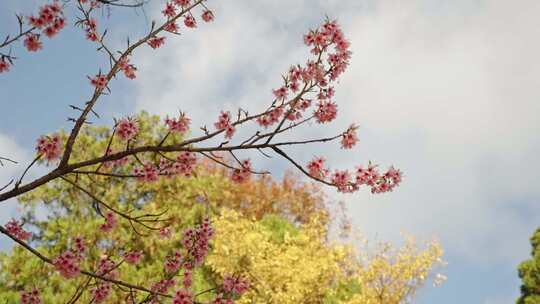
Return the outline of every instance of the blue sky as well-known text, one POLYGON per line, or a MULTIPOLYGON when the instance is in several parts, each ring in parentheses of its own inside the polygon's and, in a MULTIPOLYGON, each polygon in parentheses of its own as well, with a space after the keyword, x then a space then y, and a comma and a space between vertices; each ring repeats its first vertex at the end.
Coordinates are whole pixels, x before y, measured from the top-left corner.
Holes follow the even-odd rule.
MULTIPOLYGON (((158 52, 147 48, 135 54, 132 60, 139 69, 137 81, 127 81, 121 77, 112 84, 113 94, 101 100, 97 109, 103 115, 99 123, 107 124, 117 117, 143 110, 161 114, 175 114, 180 109, 187 111, 198 125, 209 123, 207 114, 241 107, 254 111, 262 109, 271 98, 271 89, 279 85, 280 76, 291 64, 304 62, 307 53, 300 36, 309 28, 318 25, 325 14, 339 19, 352 43, 352 64, 336 88, 341 120, 323 131, 331 133, 355 121, 360 125, 360 146, 352 152, 344 154, 336 147, 316 146, 312 149, 290 151, 297 159, 308 160, 315 154, 326 154, 334 167, 349 167, 372 160, 383 165, 396 164, 406 175, 403 185, 393 193, 375 197, 364 192, 353 195, 338 195, 329 191, 330 199, 346 201, 356 228, 369 238, 399 242, 402 230, 425 240, 437 238, 445 249, 447 283, 440 287, 423 289, 415 302, 448 304, 461 303, 499 304, 512 302, 520 291, 515 266, 529 255, 528 237, 540 223, 540 188, 536 184, 540 167, 535 157, 540 153, 539 121, 540 47, 540 4, 536 1, 471 1, 409 0, 405 1, 375 0, 220 1, 210 0, 209 5, 215 9, 217 20, 170 41, 158 52)), ((0 75, 0 153, 24 162, 31 157, 35 139, 41 134, 71 125, 65 119, 76 114, 67 105, 82 104, 91 92, 86 75, 94 75, 105 63, 92 44, 85 41, 81 30, 68 27, 57 39, 46 40, 43 52, 29 54, 17 46, 13 49, 20 58, 10 73, 0 75)), ((111 44, 119 49, 129 31, 139 33, 145 30, 151 18, 158 18, 163 1, 152 1, 145 13, 137 11, 112 12, 112 18, 102 20, 109 25, 111 44)), ((42 1, 7 0, 0 4, 0 35, 15 30, 14 12, 32 12, 42 1)), ((258 159, 256 164, 278 174, 288 167, 283 161, 258 159)), ((15 202, 2 206, 0 222, 15 214, 15 202)), ((0 169, 0 183, 19 172, 17 166, 0 169)), ((298 136, 308 136, 317 131, 306 129, 298 136)), ((0 238, 1 247, 10 246, 6 239, 0 238)))

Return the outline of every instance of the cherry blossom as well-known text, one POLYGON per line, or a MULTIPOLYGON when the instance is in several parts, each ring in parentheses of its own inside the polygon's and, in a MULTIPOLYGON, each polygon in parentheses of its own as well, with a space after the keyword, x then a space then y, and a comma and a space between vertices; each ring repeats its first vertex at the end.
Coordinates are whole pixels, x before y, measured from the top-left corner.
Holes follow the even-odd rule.
POLYGON ((134 65, 133 65, 129 63, 129 58, 127 57, 123 57, 119 60, 118 65, 119 69, 123 71, 125 76, 130 79, 134 79, 136 78, 135 71, 137 70, 134 65))
POLYGON ((184 18, 184 23, 186 27, 191 28, 196 28, 197 26, 196 21, 194 17, 190 15, 186 15, 184 18))
POLYGON ((229 111, 226 112, 222 111, 221 110, 220 116, 219 114, 218 121, 214 125, 216 129, 221 130, 225 130, 225 137, 231 139, 235 132, 235 129, 233 125, 232 126, 231 115, 229 111))
POLYGON ((91 85, 95 87, 97 89, 104 89, 107 85, 108 80, 106 76, 107 75, 99 74, 90 79, 89 77, 91 85))
POLYGON ((160 47, 165 43, 165 38, 167 37, 153 37, 147 41, 148 45, 154 49, 156 49, 160 47))
POLYGON ((350 149, 357 143, 358 139, 356 133, 356 127, 352 126, 342 135, 341 143, 341 147, 344 149, 350 149))
POLYGON ((53 161, 60 158, 62 151, 60 137, 58 134, 54 134, 50 136, 42 136, 38 139, 36 147, 38 154, 44 156, 47 161, 53 161))
POLYGON ((170 2, 168 2, 165 7, 165 8, 162 12, 164 16, 171 18, 173 17, 177 14, 176 12, 176 8, 174 4, 170 2))
POLYGON ((191 2, 191 0, 173 0, 175 4, 183 8, 185 8, 189 6, 191 2))
POLYGON ((214 20, 214 16, 212 12, 209 10, 205 10, 201 16, 202 19, 206 22, 210 22, 214 20))
POLYGON ((192 304, 193 302, 193 296, 192 294, 189 290, 183 289, 176 291, 173 297, 172 303, 175 304, 192 304))
POLYGON ((117 124, 116 128, 116 132, 121 140, 130 140, 134 138, 138 133, 139 132, 139 128, 136 122, 133 120, 126 118, 120 120, 117 124))
POLYGON ((287 87, 284 86, 277 89, 273 90, 273 93, 277 100, 284 100, 287 96, 287 87))
POLYGON ((64 277, 68 279, 73 278, 79 274, 80 270, 79 265, 80 259, 79 255, 76 254, 69 250, 59 256, 55 258, 52 262, 58 272, 64 277))
POLYGON ((131 251, 124 253, 124 257, 125 261, 129 264, 138 264, 141 260, 143 256, 142 252, 140 251, 131 251))
POLYGON ((100 282, 96 287, 91 290, 91 294, 93 295, 93 303, 101 303, 105 301, 108 297, 110 295, 111 289, 111 283, 107 282, 100 282))
POLYGON ((101 226, 100 224, 100 230, 104 232, 108 232, 115 228, 117 225, 117 220, 115 214, 112 212, 108 212, 104 215, 105 217, 105 224, 104 222, 101 226))
POLYGON ((42 302, 40 298, 40 294, 38 290, 35 288, 33 288, 33 289, 29 291, 25 291, 21 292, 21 304, 41 304, 42 302))
POLYGON ((322 157, 316 157, 308 163, 307 167, 310 175, 316 178, 325 178, 328 173, 328 169, 324 168, 325 159, 322 157))
POLYGON ((12 236, 20 240, 26 240, 32 236, 32 233, 30 232, 25 231, 22 227, 22 223, 14 219, 11 219, 4 227, 12 236))
POLYGON ((155 165, 150 162, 146 162, 142 168, 138 167, 134 168, 133 173, 137 177, 139 181, 146 182, 154 182, 158 180, 158 176, 159 174, 158 170, 155 165))
POLYGON ((189 126, 191 122, 191 119, 186 116, 185 113, 181 113, 179 117, 171 119, 167 117, 165 120, 165 124, 169 127, 169 131, 173 132, 184 133, 188 131, 189 130, 189 126))
POLYGON ((251 173, 251 163, 249 159, 246 160, 242 161, 240 169, 234 169, 231 176, 231 180, 238 183, 242 183, 250 179, 251 173))
POLYGON ((165 261, 164 266, 166 271, 172 273, 173 273, 179 270, 182 263, 182 257, 180 252, 176 251, 173 255, 169 255, 165 257, 165 261))
POLYGON ((25 39, 24 41, 24 45, 27 49, 28 51, 35 52, 41 49, 42 49, 42 42, 39 41, 39 36, 38 34, 30 33, 28 34, 27 34, 25 39))
POLYGON ((330 101, 322 101, 317 105, 317 109, 314 113, 315 118, 318 123, 324 123, 329 122, 335 119, 337 115, 337 105, 334 103, 330 101))
POLYGON ((224 277, 223 284, 223 288, 226 292, 233 293, 237 295, 242 295, 248 289, 250 285, 248 281, 239 277, 231 276, 232 275, 228 275, 224 277))
POLYGON ((9 71, 10 66, 9 62, 7 62, 4 58, 3 56, 1 59, 0 57, 0 73, 7 72, 9 71))

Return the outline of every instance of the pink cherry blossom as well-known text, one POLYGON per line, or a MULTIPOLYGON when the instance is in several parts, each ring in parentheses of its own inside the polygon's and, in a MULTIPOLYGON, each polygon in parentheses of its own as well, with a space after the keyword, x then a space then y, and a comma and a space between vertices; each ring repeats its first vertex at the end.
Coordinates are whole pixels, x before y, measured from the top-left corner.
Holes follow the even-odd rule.
POLYGON ((180 113, 180 116, 177 118, 172 118, 172 119, 167 117, 165 120, 165 124, 169 127, 169 131, 172 132, 184 133, 188 131, 191 120, 185 113, 180 113))
POLYGON ((226 132, 225 137, 228 138, 232 138, 235 132, 235 129, 233 125, 232 126, 231 115, 229 111, 226 112, 222 111, 221 112, 216 123, 214 123, 215 128, 219 130, 225 130, 226 132))
POLYGON ((249 159, 246 160, 242 161, 240 169, 234 169, 231 176, 232 181, 239 183, 242 183, 250 179, 251 173, 251 163, 249 159))
POLYGON ((192 304, 193 302, 193 297, 192 293, 189 290, 183 289, 176 291, 173 297, 172 304, 192 304))
POLYGON ((191 28, 196 28, 197 24, 196 25, 196 21, 193 16, 190 15, 186 15, 184 18, 184 23, 186 27, 191 28))
POLYGON ((30 232, 25 231, 22 227, 22 223, 14 219, 11 219, 4 227, 12 236, 20 240, 26 240, 32 236, 32 233, 30 232))
POLYGON ((26 35, 26 37, 24 41, 24 45, 27 49, 28 51, 35 52, 43 48, 42 44, 43 43, 39 41, 39 36, 38 34, 30 33, 26 35))
POLYGON ((167 37, 155 37, 151 38, 147 41, 148 45, 154 49, 156 49, 160 47, 165 43, 165 38, 167 37))
POLYGON ((109 232, 117 226, 117 220, 115 214, 112 212, 108 212, 104 215, 105 219, 105 224, 104 222, 101 226, 100 224, 100 230, 104 232, 109 232))
POLYGON ((161 239, 167 239, 171 237, 172 233, 171 229, 168 227, 163 227, 159 229, 159 235, 161 239))
POLYGON ((173 0, 173 1, 176 5, 181 7, 184 8, 188 7, 190 5, 191 1, 192 0, 173 0))
POLYGON ((179 251, 177 251, 172 255, 168 255, 165 257, 165 261, 164 266, 166 271, 170 273, 172 273, 176 272, 180 269, 182 262, 182 257, 179 251))
POLYGON ((62 153, 62 149, 60 140, 60 136, 58 134, 54 134, 50 136, 41 136, 37 141, 36 150, 38 154, 44 156, 47 161, 53 161, 59 158, 62 153))
POLYGON ((2 57, 1 59, 0 57, 0 73, 7 72, 9 71, 10 66, 9 62, 2 57))
POLYGON ((318 123, 324 123, 329 122, 335 119, 337 115, 337 105, 334 103, 330 101, 322 101, 317 105, 317 109, 314 113, 315 118, 318 123))
POLYGON ((174 22, 170 22, 165 25, 164 30, 173 33, 178 33, 179 29, 178 25, 174 22))
POLYGON ((341 141, 341 147, 344 149, 349 149, 351 148, 357 143, 358 139, 356 133, 356 127, 352 126, 344 133, 343 133, 341 141))
POLYGON ((76 237, 74 240, 73 248, 74 252, 80 256, 81 256, 86 252, 87 248, 83 237, 76 237))
POLYGON ((223 288, 226 292, 233 293, 236 295, 241 295, 246 291, 248 290, 250 285, 248 281, 239 277, 232 276, 227 274, 224 278, 223 284, 223 288))
POLYGON ((187 269, 184 272, 182 284, 183 284, 184 288, 189 288, 192 286, 193 278, 193 272, 187 269))
POLYGON ((282 100, 286 99, 287 95, 287 87, 284 86, 277 89, 273 90, 273 93, 277 100, 282 100))
POLYGON ((35 288, 33 288, 33 289, 29 291, 25 291, 21 292, 21 304, 42 304, 42 302, 40 298, 40 294, 38 290, 35 288))
POLYGON ((163 11, 162 10, 163 15, 170 18, 174 17, 177 13, 176 12, 176 8, 174 4, 170 2, 168 2, 165 7, 163 11))
POLYGON ((132 139, 138 134, 139 130, 138 124, 135 121, 128 118, 125 118, 120 120, 117 124, 116 129, 116 134, 118 134, 119 138, 123 140, 130 140, 132 139))
POLYGON ((173 287, 176 283, 174 279, 163 279, 158 282, 153 284, 151 288, 152 291, 162 293, 166 293, 169 288, 173 287))
POLYGON ((137 70, 134 65, 130 64, 129 62, 129 58, 127 57, 123 57, 118 61, 118 65, 119 69, 123 71, 125 76, 130 79, 134 79, 136 78, 135 71, 137 70))
POLYGON ((214 20, 214 16, 212 12, 209 10, 205 10, 201 16, 202 19, 206 22, 210 22, 214 20))
POLYGON ((154 182, 158 180, 159 174, 158 170, 155 165, 150 162, 147 162, 142 168, 138 167, 134 168, 133 173, 137 178, 139 181, 144 182, 154 182))
POLYGON ((142 252, 140 251, 131 251, 124 253, 124 257, 125 261, 129 264, 138 264, 141 260, 143 256, 142 252))
POLYGON ((59 256, 53 259, 52 263, 58 272, 64 277, 68 279, 73 278, 79 274, 80 270, 79 265, 80 260, 80 256, 68 250, 59 256))
POLYGON ((324 167, 325 159, 322 157, 315 157, 314 159, 310 161, 307 165, 308 171, 311 176, 322 179, 323 178, 328 174, 328 169, 324 167))
POLYGON ((109 297, 111 290, 111 283, 109 282, 100 282, 97 286, 90 290, 93 297, 93 299, 92 303, 102 303, 109 297))
POLYGON ((107 75, 99 74, 90 79, 90 82, 92 86, 99 90, 104 89, 107 85, 108 80, 106 76, 107 75))

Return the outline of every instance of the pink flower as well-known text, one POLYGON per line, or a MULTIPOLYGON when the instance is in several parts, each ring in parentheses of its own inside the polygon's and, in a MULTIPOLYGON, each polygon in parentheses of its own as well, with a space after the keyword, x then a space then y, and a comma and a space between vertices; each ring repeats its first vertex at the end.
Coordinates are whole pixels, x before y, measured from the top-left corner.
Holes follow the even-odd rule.
POLYGON ((141 251, 131 251, 124 253, 124 257, 125 261, 129 264, 138 264, 142 258, 142 256, 143 256, 141 251))
POLYGON ((165 38, 167 37, 155 37, 151 38, 147 41, 148 45, 154 49, 156 49, 160 47, 165 43, 165 38))
POLYGON ((137 70, 133 65, 129 63, 129 58, 125 57, 123 57, 119 60, 118 65, 119 69, 123 71, 125 76, 130 79, 134 79, 136 78, 135 71, 137 70))
POLYGON ((184 18, 184 23, 186 27, 191 28, 196 28, 197 24, 196 25, 196 21, 193 16, 190 15, 186 15, 184 18))
POLYGON ((162 12, 164 16, 171 18, 175 16, 176 14, 176 9, 173 3, 169 2, 168 2, 165 7, 165 8, 162 12))
POLYGON ((107 212, 105 215, 105 224, 104 222, 101 226, 100 224, 100 230, 104 232, 108 232, 115 228, 117 225, 117 220, 115 214, 112 212, 107 212))
POLYGON ((89 77, 91 85, 95 87, 97 89, 104 89, 107 85, 108 80, 106 76, 107 75, 99 74, 90 79, 89 77))
POLYGON ((184 8, 188 7, 190 4, 191 0, 173 0, 173 1, 176 5, 181 7, 184 8))
POLYGON ((92 289, 91 288, 91 292, 93 297, 93 303, 101 303, 103 302, 109 297, 111 289, 111 283, 109 282, 102 282, 92 289))
POLYGON ((185 289, 186 288, 190 288, 192 284, 193 276, 192 278, 192 273, 191 271, 186 269, 184 272, 183 280, 182 283, 185 289))
POLYGON ((209 219, 205 218, 202 224, 198 226, 193 229, 188 229, 184 231, 184 235, 182 241, 183 246, 187 250, 187 254, 186 259, 190 263, 185 263, 184 267, 188 268, 194 265, 201 265, 204 259, 208 253, 209 247, 209 239, 213 236, 214 232, 209 219))
POLYGON ((119 273, 117 269, 117 266, 114 261, 113 261, 108 257, 102 257, 100 260, 98 267, 97 274, 101 276, 103 276, 110 279, 115 279, 118 277, 119 273))
POLYGON ((62 151, 60 139, 60 136, 56 134, 49 136, 41 136, 37 141, 36 149, 39 155, 43 155, 48 162, 53 161, 60 158, 62 151))
POLYGON ((0 73, 7 72, 9 71, 10 65, 3 57, 1 58, 0 59, 0 73))
POLYGON ((16 220, 15 219, 11 219, 4 227, 8 232, 10 234, 14 237, 20 240, 25 240, 31 237, 33 233, 25 231, 22 227, 22 223, 20 223, 16 220))
POLYGON ((159 233, 160 238, 163 239, 167 239, 171 237, 172 233, 171 229, 168 227, 162 227, 164 228, 160 228, 159 233))
POLYGON ((170 22, 169 24, 168 22, 164 28, 164 30, 172 33, 178 33, 179 29, 177 24, 174 22, 170 22))
POLYGON ((214 20, 214 16, 212 12, 209 10, 205 10, 202 15, 201 18, 206 22, 210 22, 214 20))
POLYGON ((357 143, 358 139, 356 133, 356 127, 352 126, 344 133, 343 133, 341 141, 341 147, 344 149, 349 149, 351 148, 357 143))
POLYGON ((136 122, 128 118, 124 118, 118 122, 116 128, 116 132, 121 140, 130 140, 132 139, 138 134, 139 130, 138 126, 136 122))
POLYGON ((163 279, 158 282, 153 284, 151 288, 152 291, 162 293, 166 293, 169 288, 173 287, 176 283, 174 279, 163 279))
POLYGON ((251 175, 251 163, 249 159, 245 160, 241 163, 242 168, 238 169, 234 169, 231 178, 234 182, 241 183, 245 182, 245 181, 249 180, 249 179, 251 175))
POLYGON ((287 87, 284 86, 278 89, 273 90, 273 93, 277 100, 284 100, 287 96, 287 87))
POLYGON ((192 304, 193 302, 193 296, 190 291, 189 291, 185 289, 182 289, 175 292, 172 302, 174 304, 192 304))
POLYGON ((266 128, 280 121, 280 120, 284 113, 283 106, 279 106, 270 111, 264 115, 259 117, 258 117, 256 121, 262 126, 266 128))
POLYGON ((80 259, 78 255, 70 251, 66 251, 61 255, 52 260, 54 266, 59 273, 64 277, 68 279, 73 278, 80 273, 79 262, 80 259))
POLYGON ((86 245, 83 237, 78 237, 74 239, 74 251, 80 256, 82 256, 86 251, 86 245))
POLYGON ((214 123, 215 128, 219 130, 225 130, 226 132, 225 137, 228 138, 232 138, 233 134, 235 133, 235 129, 233 125, 232 126, 231 115, 229 111, 226 112, 222 111, 221 112, 218 118, 218 122, 214 123))
POLYGON ((153 182, 158 180, 159 174, 158 169, 150 162, 146 162, 148 163, 144 164, 143 168, 138 167, 133 169, 133 174, 138 177, 136 178, 140 181, 145 182, 153 182))
POLYGON ((242 295, 248 289, 250 285, 248 281, 239 277, 235 277, 230 275, 226 275, 224 278, 223 285, 223 289, 227 292, 232 293, 236 295, 242 295))
POLYGON ((308 163, 307 167, 310 175, 316 178, 320 178, 320 179, 324 178, 328 174, 328 170, 324 166, 325 159, 322 157, 316 157, 308 163))
POLYGON ((177 251, 172 255, 168 255, 165 257, 165 261, 164 266, 166 271, 172 273, 173 273, 179 270, 182 262, 182 257, 179 251, 177 251))
POLYGON ((197 158, 195 153, 189 151, 185 151, 180 153, 177 157, 175 162, 171 165, 171 168, 167 170, 171 174, 180 174, 189 177, 193 174, 194 169, 197 162, 197 158))
POLYGON ((337 105, 334 103, 330 101, 320 101, 317 109, 314 113, 315 118, 318 123, 324 123, 329 122, 335 119, 337 115, 337 105))
POLYGON ((25 291, 21 292, 21 304, 40 304, 42 303, 39 292, 36 288, 33 288, 33 289, 29 291, 25 291))
POLYGON ((27 34, 25 39, 24 42, 23 42, 28 51, 35 52, 41 49, 42 49, 42 44, 39 40, 39 35, 37 34, 30 33, 28 34, 27 34))
POLYGON ((180 115, 178 119, 174 118, 172 119, 166 118, 165 120, 165 124, 169 127, 169 131, 172 132, 184 133, 188 131, 191 120, 191 119, 186 116, 185 113, 180 113, 180 115))
POLYGON ((335 173, 332 174, 331 181, 337 188, 339 192, 351 192, 357 189, 351 188, 355 186, 351 183, 351 177, 348 171, 347 170, 341 171, 336 170, 335 173))

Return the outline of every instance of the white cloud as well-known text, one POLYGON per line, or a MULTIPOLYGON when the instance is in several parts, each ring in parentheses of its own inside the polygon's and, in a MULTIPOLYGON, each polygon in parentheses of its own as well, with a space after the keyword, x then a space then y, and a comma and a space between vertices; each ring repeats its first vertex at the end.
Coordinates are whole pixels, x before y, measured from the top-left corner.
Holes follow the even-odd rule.
MULTIPOLYGON (((355 120, 360 124, 361 147, 347 155, 338 154, 338 147, 324 148, 336 166, 352 166, 370 159, 383 164, 395 164, 405 171, 406 177, 402 186, 394 193, 375 197, 364 193, 352 196, 334 196, 347 200, 355 223, 370 236, 377 232, 380 239, 399 238, 399 231, 403 230, 425 237, 438 236, 451 253, 474 262, 515 264, 529 253, 528 237, 540 220, 540 189, 536 184, 540 166, 535 158, 540 153, 540 124, 537 119, 540 112, 540 62, 537 57, 540 52, 540 3, 532 0, 515 2, 507 1, 319 1, 262 1, 255 3, 228 2, 217 7, 217 22, 187 34, 157 52, 149 50, 140 65, 141 81, 137 91, 137 108, 164 114, 173 114, 180 108, 189 112, 200 124, 212 122, 220 108, 234 109, 239 106, 255 111, 261 109, 270 98, 270 89, 279 85, 279 76, 292 63, 302 62, 306 53, 299 36, 309 27, 316 26, 324 12, 339 18, 352 42, 353 61, 338 87, 337 99, 341 113, 340 128, 355 120)), ((317 148, 295 152, 301 158, 310 158, 317 148)))

